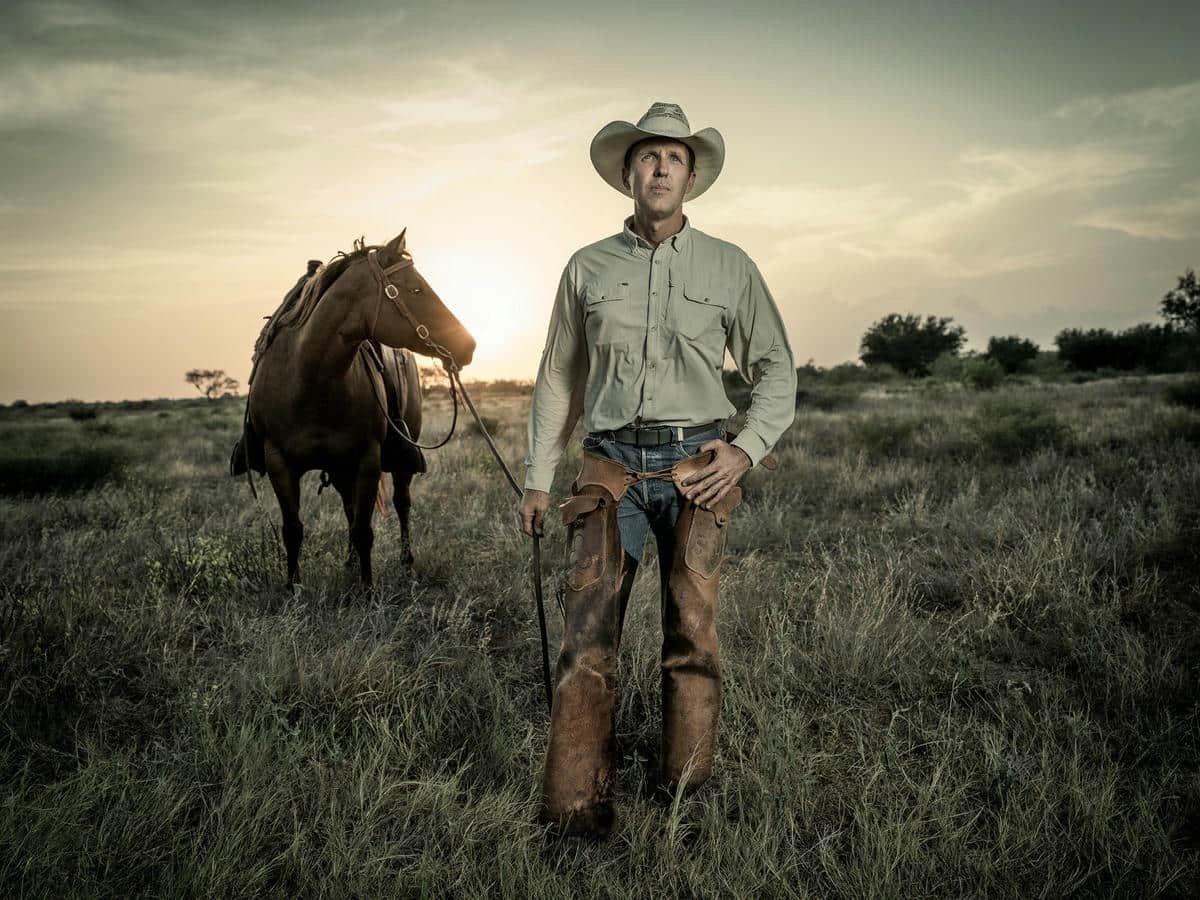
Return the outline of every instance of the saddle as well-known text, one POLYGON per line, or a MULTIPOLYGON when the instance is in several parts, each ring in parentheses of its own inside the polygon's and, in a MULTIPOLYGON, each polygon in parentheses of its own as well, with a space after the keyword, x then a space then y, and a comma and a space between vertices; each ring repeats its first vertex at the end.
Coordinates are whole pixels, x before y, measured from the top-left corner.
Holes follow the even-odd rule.
POLYGON ((381 375, 385 386, 387 415, 409 440, 397 435, 389 424, 381 453, 381 469, 386 472, 413 473, 427 473, 427 464, 423 451, 409 442, 414 440, 404 419, 407 398, 405 394, 407 385, 405 370, 407 363, 403 351, 385 346, 373 339, 362 345, 365 358, 381 375))

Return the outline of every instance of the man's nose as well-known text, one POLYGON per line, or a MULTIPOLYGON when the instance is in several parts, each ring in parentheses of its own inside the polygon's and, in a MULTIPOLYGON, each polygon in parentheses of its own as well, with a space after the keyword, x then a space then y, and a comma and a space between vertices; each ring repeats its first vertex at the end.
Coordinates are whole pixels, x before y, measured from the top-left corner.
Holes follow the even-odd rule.
POLYGON ((664 176, 668 174, 667 166, 665 160, 660 159, 656 162, 655 171, 655 176, 664 176))

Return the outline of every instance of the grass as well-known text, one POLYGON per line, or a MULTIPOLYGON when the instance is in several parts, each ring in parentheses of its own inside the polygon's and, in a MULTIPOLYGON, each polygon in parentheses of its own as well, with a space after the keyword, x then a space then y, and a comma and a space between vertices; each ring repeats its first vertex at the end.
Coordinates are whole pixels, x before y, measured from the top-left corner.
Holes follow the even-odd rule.
MULTIPOLYGON (((617 832, 603 844, 551 842, 534 824, 546 730, 526 543, 513 529, 514 502, 479 436, 465 429, 414 484, 416 577, 404 575, 394 514, 376 523, 377 588, 365 592, 341 569, 347 540, 339 502, 305 476, 303 586, 284 591, 277 509, 265 483, 260 504, 224 472, 242 412, 238 401, 106 405, 96 419, 72 420, 67 406, 3 410, 0 450, 14 460, 34 448, 110 446, 125 460, 121 476, 54 493, 0 496, 0 880, 4 895, 805 896, 1193 896, 1200 887, 1200 721, 1195 687, 1200 676, 1200 462, 1194 451, 1200 414, 1169 400, 1180 379, 1151 377, 1072 383, 1009 380, 985 394, 956 385, 852 384, 836 403, 804 405, 777 449, 780 471, 750 473, 722 578, 721 630, 725 691, 717 777, 702 793, 664 806, 645 798, 658 731, 659 636, 655 566, 639 573, 622 641, 617 832)), ((474 392, 510 462, 522 459, 527 391, 474 392)), ((427 400, 426 439, 444 434, 449 412, 440 393, 427 400)), ((563 555, 561 529, 552 525, 543 554, 552 577, 563 555)), ((559 470, 554 494, 564 495, 580 456, 572 446, 559 470)))

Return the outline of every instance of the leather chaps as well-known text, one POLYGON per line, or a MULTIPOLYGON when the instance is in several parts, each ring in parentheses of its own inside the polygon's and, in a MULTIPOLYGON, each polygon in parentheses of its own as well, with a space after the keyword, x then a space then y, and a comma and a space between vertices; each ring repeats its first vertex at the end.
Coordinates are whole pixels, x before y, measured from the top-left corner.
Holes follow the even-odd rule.
MULTIPOLYGON (((710 463, 709 452, 690 457, 661 472, 639 473, 605 457, 585 451, 582 469, 560 511, 568 532, 568 562, 562 590, 564 623, 562 645, 556 668, 549 741, 543 781, 542 819, 569 833, 606 834, 613 820, 609 791, 613 779, 617 657, 625 609, 636 568, 621 546, 617 514, 624 492, 642 478, 671 479, 679 490, 681 482, 710 463)), ((697 786, 711 775, 721 696, 719 656, 716 627, 718 575, 725 548, 730 513, 741 502, 742 490, 735 485, 720 502, 705 510, 684 498, 669 546, 660 541, 660 563, 665 573, 662 602, 662 782, 665 787, 697 786)))

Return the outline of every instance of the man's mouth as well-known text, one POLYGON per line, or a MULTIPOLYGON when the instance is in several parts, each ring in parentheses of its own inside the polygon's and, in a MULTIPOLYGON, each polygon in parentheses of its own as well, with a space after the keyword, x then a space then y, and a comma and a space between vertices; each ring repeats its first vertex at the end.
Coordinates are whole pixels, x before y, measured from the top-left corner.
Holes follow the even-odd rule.
POLYGON ((669 187, 662 185, 654 185, 650 188, 652 192, 669 192, 669 187))

